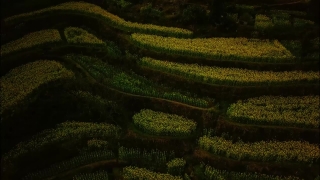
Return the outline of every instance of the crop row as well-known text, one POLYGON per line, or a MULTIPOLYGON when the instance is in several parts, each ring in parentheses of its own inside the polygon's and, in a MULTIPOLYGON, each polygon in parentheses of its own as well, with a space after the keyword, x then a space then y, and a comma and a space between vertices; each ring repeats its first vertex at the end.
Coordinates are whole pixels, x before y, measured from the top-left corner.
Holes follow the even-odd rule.
POLYGON ((135 32, 151 34, 155 34, 171 36, 182 37, 189 37, 193 35, 192 31, 184 29, 173 27, 168 27, 149 24, 143 24, 134 22, 126 21, 119 17, 108 12, 100 7, 93 4, 88 3, 84 2, 67 2, 51 7, 32 12, 16 15, 5 19, 5 22, 15 21, 16 20, 25 19, 42 15, 42 14, 58 12, 71 12, 80 13, 84 15, 95 16, 102 19, 111 26, 127 32, 135 32))
MULTIPOLYGON (((21 38, 8 43, 2 46, 1 47, 1 56, 7 54, 25 49, 45 44, 56 42, 62 42, 62 40, 60 36, 59 31, 54 29, 49 29, 47 30, 43 30, 31 33, 26 35, 21 38)), ((66 37, 68 43, 75 44, 86 44, 87 46, 92 45, 106 45, 106 43, 98 38, 92 34, 83 29, 75 27, 67 27, 64 31, 64 33, 66 37)))
POLYGON ((68 43, 72 43, 76 44, 80 43, 81 44, 85 43, 88 44, 106 44, 105 42, 99 39, 94 35, 81 28, 75 27, 67 27, 66 29, 65 27, 64 33, 68 43))
POLYGON ((319 72, 307 71, 309 72, 295 71, 274 72, 272 71, 260 71, 243 69, 233 68, 225 68, 210 66, 201 66, 197 64, 185 64, 165 61, 157 60, 147 57, 143 57, 139 62, 140 66, 145 66, 149 68, 174 74, 183 76, 187 78, 215 85, 218 84, 225 85, 256 86, 284 85, 293 84, 303 84, 307 83, 312 84, 317 84, 319 81, 319 72))
POLYGON ((99 104, 101 106, 108 106, 115 107, 118 105, 115 102, 111 101, 105 99, 100 96, 96 95, 94 95, 89 92, 79 90, 77 91, 73 91, 72 94, 74 94, 77 98, 85 100, 91 102, 95 102, 99 104))
POLYGON ((168 174, 159 173, 150 171, 144 168, 139 168, 134 166, 131 166, 123 168, 123 178, 126 179, 130 180, 141 179, 157 179, 174 180, 182 180, 182 178, 178 176, 175 176, 168 174))
POLYGON ((299 180, 299 178, 291 176, 287 177, 275 176, 263 174, 253 173, 245 173, 235 172, 223 170, 219 170, 212 167, 208 165, 201 164, 201 168, 204 169, 204 175, 207 180, 222 180, 226 179, 239 180, 258 180, 256 179, 263 180, 299 180))
POLYGON ((307 13, 303 11, 298 11, 284 10, 280 10, 274 9, 276 10, 272 10, 270 11, 271 15, 276 16, 285 16, 287 17, 291 15, 302 17, 306 17, 307 15, 307 13))
POLYGON ((193 121, 177 115, 153 111, 148 109, 143 109, 138 113, 133 116, 133 121, 134 123, 138 128, 143 130, 144 132, 149 133, 154 135, 175 136, 185 136, 189 135, 193 132, 195 131, 197 124, 193 121))
POLYGON ((261 97, 252 98, 245 100, 240 100, 236 103, 230 105, 227 112, 228 115, 231 119, 241 123, 269 125, 274 125, 299 127, 318 128, 320 115, 319 114, 319 96, 288 97, 270 96, 263 96, 261 97))
POLYGON ((62 142, 73 140, 79 140, 83 138, 95 137, 98 138, 110 138, 108 137, 118 138, 120 135, 120 127, 115 126, 110 124, 102 123, 75 122, 63 122, 65 123, 58 124, 56 129, 44 130, 44 131, 36 135, 29 140, 24 142, 21 142, 15 146, 16 147, 4 155, 3 159, 6 163, 14 161, 20 157, 29 153, 39 152, 43 148, 58 144, 62 142))
MULTIPOLYGON (((118 150, 119 158, 121 160, 129 161, 133 161, 133 164, 142 165, 141 163, 137 163, 137 160, 147 164, 148 169, 149 169, 165 165, 169 160, 168 167, 168 171, 175 173, 178 172, 182 173, 182 168, 186 162, 179 159, 174 160, 174 152, 154 150, 149 151, 151 152, 143 151, 139 150, 141 149, 126 148, 121 146, 118 150)), ((99 161, 109 160, 117 158, 115 154, 111 151, 106 149, 101 149, 103 150, 99 150, 88 152, 83 152, 78 156, 72 158, 68 160, 54 164, 49 167, 33 173, 28 174, 24 179, 42 179, 48 177, 53 176, 68 170, 99 161)))
POLYGON ((182 158, 176 158, 174 159, 173 159, 167 163, 167 170, 169 174, 176 175, 181 175, 183 174, 186 163, 186 161, 182 158))
POLYGON ((85 165, 99 161, 114 159, 115 159, 115 156, 113 152, 109 150, 103 150, 101 151, 96 151, 88 153, 85 153, 75 157, 63 162, 57 163, 53 165, 48 168, 29 174, 24 178, 25 180, 30 179, 41 179, 56 175, 65 171, 76 168, 80 166, 85 165))
POLYGON ((277 30, 285 30, 300 29, 309 25, 313 25, 315 23, 311 21, 299 18, 294 18, 290 19, 290 14, 283 12, 281 13, 275 13, 271 15, 271 17, 265 16, 267 15, 258 14, 256 15, 255 24, 254 28, 259 31, 264 33, 268 31, 277 30))
POLYGON ((131 35, 131 39, 135 45, 146 49, 151 50, 157 51, 161 53, 181 55, 188 56, 193 56, 202 58, 206 58, 222 60, 247 61, 266 62, 276 62, 274 63, 291 62, 295 58, 279 41, 275 40, 264 40, 241 38, 202 38, 186 39, 143 34, 134 33, 131 35))
POLYGON ((68 70, 61 64, 55 61, 43 60, 32 62, 18 67, 13 69, 8 73, 1 78, 1 82, 0 87, 1 85, 1 113, 11 107, 16 105, 24 99, 41 85, 59 79, 66 79, 74 78, 74 73, 68 70))
POLYGON ((82 173, 78 174, 72 178, 74 179, 72 180, 90 180, 88 179, 93 180, 108 180, 108 176, 107 171, 96 171, 98 172, 90 173, 82 173))
POLYGON ((315 164, 319 162, 320 150, 318 146, 307 142, 297 141, 282 141, 284 142, 272 141, 267 142, 265 141, 261 141, 252 143, 248 143, 238 142, 234 143, 230 140, 226 140, 220 137, 215 136, 213 137, 208 136, 204 136, 199 138, 199 145, 201 149, 208 151, 216 155, 220 155, 229 158, 239 160, 259 161, 268 162, 297 162, 302 163, 315 164))
POLYGON ((31 33, 26 35, 21 38, 8 43, 3 45, 1 45, 1 56, 13 52, 28 48, 38 45, 55 42, 59 42, 62 41, 61 37, 58 30, 53 29, 49 29, 47 30, 43 30, 31 33))
POLYGON ((85 68, 95 79, 100 80, 106 84, 115 88, 122 91, 134 94, 166 99, 176 101, 195 106, 200 107, 208 107, 208 102, 200 98, 196 98, 181 94, 180 92, 176 92, 169 90, 164 90, 160 91, 159 88, 166 88, 159 85, 145 78, 140 76, 133 73, 126 73, 111 66, 105 63, 98 59, 92 57, 86 56, 73 55, 69 55, 64 58, 70 59, 75 61, 85 68))
POLYGON ((145 165, 149 168, 153 167, 157 167, 166 165, 167 162, 173 159, 174 159, 175 155, 174 151, 161 151, 156 149, 152 149, 151 151, 149 151, 131 148, 126 148, 122 146, 120 146, 118 152, 119 156, 119 160, 131 161, 131 163, 138 165, 138 163, 140 166, 142 162, 143 163, 147 163, 145 165), (142 161, 140 162, 140 165, 139 162, 138 161, 142 161))

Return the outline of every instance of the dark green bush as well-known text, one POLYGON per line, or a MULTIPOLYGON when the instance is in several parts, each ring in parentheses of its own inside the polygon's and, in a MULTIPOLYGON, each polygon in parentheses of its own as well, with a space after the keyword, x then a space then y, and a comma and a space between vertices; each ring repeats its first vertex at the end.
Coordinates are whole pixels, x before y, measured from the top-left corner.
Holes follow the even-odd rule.
POLYGON ((187 24, 202 24, 206 23, 208 19, 207 16, 206 9, 198 5, 190 5, 185 9, 184 9, 180 17, 179 22, 181 22, 187 24))
POLYGON ((252 16, 248 13, 246 13, 242 14, 239 18, 239 21, 245 24, 254 25, 254 20, 252 16))
POLYGON ((107 51, 108 57, 110 57, 114 59, 117 59, 122 57, 122 53, 121 51, 115 43, 111 41, 108 41, 107 44, 107 51))
POLYGON ((159 18, 163 16, 163 12, 157 9, 155 9, 151 6, 153 5, 149 3, 147 5, 140 8, 140 14, 145 17, 148 18, 159 18))
POLYGON ((320 3, 319 5, 320 1, 318 0, 310 0, 308 4, 307 16, 313 21, 318 24, 319 24, 320 16, 319 18, 320 3))
POLYGON ((135 5, 136 4, 142 3, 144 1, 142 0, 126 0, 126 1, 131 3, 135 5))

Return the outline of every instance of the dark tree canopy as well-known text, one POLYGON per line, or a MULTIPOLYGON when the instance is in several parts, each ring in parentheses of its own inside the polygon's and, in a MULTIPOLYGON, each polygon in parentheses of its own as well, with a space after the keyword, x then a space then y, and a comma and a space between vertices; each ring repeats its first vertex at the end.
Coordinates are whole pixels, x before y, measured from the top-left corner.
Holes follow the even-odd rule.
POLYGON ((309 15, 315 23, 319 24, 319 19, 320 17, 319 15, 320 11, 319 13, 320 6, 319 8, 320 4, 320 0, 310 0, 309 4, 308 5, 308 11, 307 11, 309 15))

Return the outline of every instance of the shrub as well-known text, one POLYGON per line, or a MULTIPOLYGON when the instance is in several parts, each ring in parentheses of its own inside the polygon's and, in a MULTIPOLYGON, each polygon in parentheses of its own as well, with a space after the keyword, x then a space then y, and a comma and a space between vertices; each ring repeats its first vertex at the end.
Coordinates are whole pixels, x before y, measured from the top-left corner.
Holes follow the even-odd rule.
POLYGON ((208 18, 207 19, 207 14, 206 10, 202 7, 198 5, 190 5, 185 9, 184 9, 181 16, 179 21, 186 24, 201 24, 206 23, 208 18))
POLYGON ((140 14, 145 17, 148 18, 159 18, 163 16, 163 12, 157 9, 155 9, 151 6, 153 5, 149 3, 147 5, 140 8, 140 14))
POLYGON ((182 175, 183 171, 184 173, 184 168, 186 164, 186 161, 182 158, 176 158, 172 160, 167 163, 168 173, 172 175, 182 175))
POLYGON ((250 14, 249 13, 246 13, 242 14, 239 18, 240 22, 243 22, 245 24, 254 25, 254 20, 250 14))

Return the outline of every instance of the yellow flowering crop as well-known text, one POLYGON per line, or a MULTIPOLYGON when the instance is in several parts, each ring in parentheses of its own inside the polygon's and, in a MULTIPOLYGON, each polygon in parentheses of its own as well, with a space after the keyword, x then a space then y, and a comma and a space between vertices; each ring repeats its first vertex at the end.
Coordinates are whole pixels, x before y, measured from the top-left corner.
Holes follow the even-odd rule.
POLYGON ((45 43, 56 42, 62 41, 58 30, 53 29, 49 29, 47 30, 43 30, 31 33, 26 35, 21 38, 3 45, 1 47, 1 56, 15 51, 19 51, 19 50, 28 48, 45 43))
POLYGON ((177 158, 173 159, 166 164, 167 166, 167 170, 169 174, 176 175, 181 175, 183 173, 186 163, 186 161, 182 158, 177 158))
POLYGON ((58 79, 70 78, 74 78, 74 73, 68 70, 59 63, 54 61, 44 60, 40 60, 42 61, 37 61, 23 65, 19 67, 13 69, 7 74, 1 78, 1 114, 5 110, 12 106, 17 104, 21 101, 28 95, 41 85, 58 79))
POLYGON ((155 135, 164 135, 175 136, 188 135, 195 131, 196 127, 197 124, 193 121, 174 114, 170 114, 159 112, 153 111, 148 109, 144 109, 139 112, 133 116, 133 120, 134 124, 144 131, 155 135))
POLYGON ((127 32, 136 32, 166 35, 189 37, 193 35, 192 31, 184 29, 173 27, 168 27, 149 24, 143 24, 134 22, 126 21, 119 17, 108 12, 100 7, 93 4, 88 3, 84 2, 66 2, 55 6, 28 13, 21 14, 10 17, 5 19, 6 23, 17 19, 21 19, 30 17, 34 16, 38 16, 44 13, 56 11, 71 12, 87 13, 88 15, 97 16, 106 20, 109 25, 127 32))
POLYGON ((243 101, 241 100, 236 103, 232 104, 228 109, 227 114, 234 120, 241 123, 247 123, 260 124, 271 125, 290 126, 301 127, 318 128, 320 115, 319 114, 320 110, 319 105, 319 96, 288 97, 272 96, 261 96, 263 97, 251 98, 243 101))
POLYGON ((85 30, 80 28, 74 27, 67 27, 64 31, 64 33, 69 44, 70 43, 84 43, 101 44, 105 44, 105 42, 99 39, 95 36, 94 35, 89 33, 85 30))
POLYGON ((90 180, 88 179, 93 180, 109 180, 108 176, 108 172, 106 171, 95 171, 97 172, 87 173, 81 173, 74 176, 72 180, 90 180))
POLYGON ((309 72, 295 71, 276 72, 268 71, 260 71, 243 69, 233 68, 225 68, 210 66, 201 66, 197 64, 185 64, 165 61, 157 60, 147 57, 143 57, 139 62, 140 66, 145 66, 149 68, 174 74, 183 76, 187 78, 193 79, 207 83, 212 84, 235 85, 244 85, 248 86, 255 85, 260 85, 264 86, 271 85, 286 84, 309 83, 318 84, 319 78, 319 72, 307 71, 309 72))
POLYGON ((230 171, 215 169, 215 168, 208 165, 205 165, 205 166, 201 164, 203 166, 204 170, 204 174, 207 180, 226 179, 233 179, 237 180, 241 179, 250 180, 292 180, 300 180, 300 178, 291 176, 287 177, 276 176, 264 174, 256 173, 246 173, 230 171))
POLYGON ((182 178, 178 176, 173 176, 169 174, 164 174, 150 171, 144 168, 139 168, 134 166, 131 166, 123 168, 123 178, 129 180, 141 179, 145 179, 152 180, 150 179, 159 180, 182 180, 182 178))
POLYGON ((160 36, 134 33, 131 36, 131 41, 138 46, 146 49, 158 51, 163 53, 172 54, 191 56, 206 58, 227 60, 246 61, 285 62, 289 62, 295 58, 279 41, 275 40, 264 40, 241 38, 201 38, 187 39, 168 37, 164 37, 160 36))
POLYGON ((233 143, 232 140, 226 140, 223 138, 215 136, 215 137, 204 136, 199 138, 199 145, 201 149, 205 150, 217 155, 222 155, 232 159, 241 160, 247 160, 269 162, 297 162, 304 163, 315 164, 319 162, 320 152, 319 145, 311 144, 307 142, 297 141, 284 141, 280 142, 276 141, 272 141, 266 142, 267 141, 262 141, 251 143, 245 143, 241 142, 233 143))

